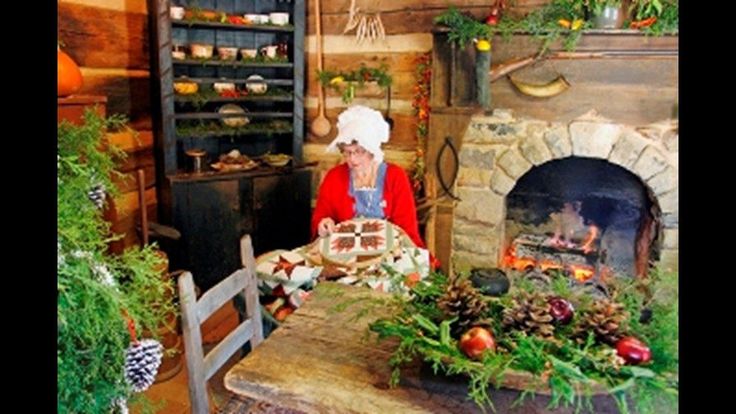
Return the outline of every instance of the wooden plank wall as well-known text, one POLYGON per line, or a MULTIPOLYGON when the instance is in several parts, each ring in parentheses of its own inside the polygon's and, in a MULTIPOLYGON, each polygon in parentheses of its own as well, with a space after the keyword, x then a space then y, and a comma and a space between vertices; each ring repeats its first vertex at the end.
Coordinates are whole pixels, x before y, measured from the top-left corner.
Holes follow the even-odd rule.
MULTIPOLYGON (((417 58, 432 49, 433 18, 445 10, 450 3, 479 17, 488 13, 490 0, 464 0, 460 1, 434 0, 401 0, 393 1, 357 0, 356 6, 367 13, 380 12, 387 39, 358 44, 353 32, 342 34, 347 23, 351 0, 322 0, 323 66, 325 70, 349 70, 359 68, 361 64, 376 68, 382 63, 387 64, 394 80, 391 95, 391 115, 396 123, 387 147, 397 150, 413 151, 416 146, 416 123, 411 106, 415 83, 414 72, 417 58)), ((305 105, 308 123, 317 116, 317 93, 315 39, 315 17, 314 2, 308 0, 307 17, 307 47, 308 55, 306 72, 308 76, 305 105)), ((334 126, 337 116, 346 106, 335 92, 327 89, 326 116, 333 122, 333 131, 325 137, 317 137, 309 132, 306 138, 307 143, 321 145, 329 143, 335 136, 334 126)), ((385 112, 387 102, 385 95, 367 96, 358 91, 355 103, 361 103, 385 112)), ((517 0, 518 9, 524 11, 545 3, 549 0, 517 0)))
MULTIPOLYGON (((149 212, 155 213, 155 194, 152 171, 154 167, 151 147, 150 90, 146 0, 60 0, 58 7, 59 37, 66 45, 65 49, 82 67, 84 78, 84 93, 105 95, 109 98, 108 113, 123 113, 129 116, 135 129, 140 131, 141 143, 128 147, 133 155, 125 167, 129 173, 140 167, 146 168, 148 190, 151 194, 149 212)), ((357 5, 366 12, 380 12, 387 36, 385 40, 357 44, 353 32, 343 35, 351 0, 322 0, 323 61, 325 70, 356 69, 363 63, 372 67, 386 62, 395 81, 392 90, 391 114, 395 124, 391 139, 387 145, 390 154, 387 158, 408 168, 416 144, 416 125, 411 104, 413 94, 415 58, 432 49, 433 18, 452 4, 480 19, 488 14, 492 0, 357 0, 357 5)), ((635 58, 606 62, 608 70, 600 71, 600 62, 557 62, 556 69, 589 86, 578 90, 588 92, 582 106, 594 106, 616 91, 641 97, 639 104, 628 110, 633 118, 654 106, 656 114, 669 113, 672 99, 676 99, 677 69, 662 72, 662 62, 636 62, 635 58), (631 68, 638 68, 638 79, 623 81, 616 73, 630 73, 631 68), (654 82, 655 89, 664 93, 659 95, 652 90, 650 80, 654 82)), ((517 94, 504 78, 494 83, 492 89, 494 105, 523 111, 528 109, 542 118, 560 116, 560 109, 581 107, 580 102, 571 93, 558 100, 560 108, 554 103, 535 102, 517 94)), ((314 0, 307 0, 306 72, 308 76, 305 94, 306 132, 317 113, 317 96, 314 0)), ((333 129, 326 137, 316 137, 307 131, 305 154, 306 161, 320 160, 320 170, 337 163, 338 158, 322 156, 324 146, 334 138, 336 117, 346 106, 337 94, 327 90, 326 116, 332 121, 333 129)), ((137 201, 131 195, 132 187, 126 187, 126 198, 120 203, 121 217, 117 229, 130 233, 137 213, 137 201)), ((494 64, 511 58, 528 49, 527 40, 516 39, 510 44, 494 43, 494 64)), ((549 2, 549 0, 516 0, 507 14, 524 14, 549 2)), ((381 110, 386 109, 386 96, 366 96, 358 92, 356 102, 381 110)), ((579 116, 576 111, 562 110, 565 117, 579 116)), ((127 242, 135 242, 135 234, 126 236, 127 242)))
MULTIPOLYGON (((386 35, 385 40, 366 41, 358 45, 354 31, 343 34, 352 0, 321 0, 321 17, 323 40, 323 66, 325 70, 350 70, 359 68, 363 64, 370 67, 376 67, 383 63, 387 64, 393 79, 391 95, 391 116, 395 123, 390 140, 385 146, 388 150, 386 159, 409 169, 417 143, 416 132, 417 125, 411 104, 414 93, 416 59, 432 49, 432 39, 433 19, 451 4, 480 18, 489 12, 491 0, 397 0, 393 1, 373 0, 356 0, 356 5, 363 11, 370 13, 380 12, 386 35)), ((328 88, 326 92, 326 115, 334 127, 326 137, 317 137, 307 130, 305 157, 306 161, 321 161, 314 182, 318 183, 324 170, 338 162, 338 158, 321 155, 324 147, 336 136, 335 124, 338 114, 347 107, 338 94, 328 88)), ((315 23, 314 1, 307 0, 307 46, 306 72, 308 76, 305 99, 307 129, 318 112, 317 93, 315 23)), ((382 111, 386 110, 387 102, 385 94, 369 97, 357 90, 355 104, 363 104, 382 111)), ((526 12, 550 0, 516 0, 519 12, 526 12)))
POLYGON ((125 236, 116 247, 126 247, 139 242, 135 227, 140 217, 136 177, 136 169, 143 168, 146 176, 145 191, 146 204, 149 220, 156 220, 156 201, 151 114, 148 31, 146 0, 60 0, 58 4, 58 38, 64 44, 63 48, 80 66, 83 77, 83 87, 79 94, 102 95, 108 97, 107 114, 125 114, 137 134, 125 133, 110 134, 109 139, 128 153, 127 161, 119 168, 126 178, 117 181, 122 194, 114 203, 114 210, 110 216, 114 232, 125 236))

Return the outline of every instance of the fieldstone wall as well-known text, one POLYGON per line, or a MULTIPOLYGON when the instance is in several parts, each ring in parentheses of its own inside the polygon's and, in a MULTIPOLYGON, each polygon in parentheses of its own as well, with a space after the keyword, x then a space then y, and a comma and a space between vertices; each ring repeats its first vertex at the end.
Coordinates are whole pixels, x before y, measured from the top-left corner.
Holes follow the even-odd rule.
POLYGON ((462 200, 455 203, 453 219, 452 252, 453 269, 462 271, 475 267, 496 267, 503 255, 506 211, 506 198, 521 177, 532 168, 549 161, 573 156, 602 159, 622 167, 635 174, 652 193, 661 210, 664 228, 660 264, 664 269, 677 270, 678 246, 678 120, 667 120, 644 126, 632 126, 615 123, 592 111, 566 124, 529 119, 516 118, 510 110, 497 109, 489 116, 477 116, 472 119, 464 135, 459 155, 459 168, 454 193, 462 200))

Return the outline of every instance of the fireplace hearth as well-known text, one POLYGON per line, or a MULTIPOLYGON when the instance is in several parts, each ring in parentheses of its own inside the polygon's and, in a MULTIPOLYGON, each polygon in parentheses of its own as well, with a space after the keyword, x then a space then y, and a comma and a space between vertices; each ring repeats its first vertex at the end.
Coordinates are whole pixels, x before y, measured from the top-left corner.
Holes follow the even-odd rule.
POLYGON ((495 110, 491 116, 481 115, 472 118, 460 144, 458 176, 454 191, 459 198, 453 211, 452 260, 454 270, 468 270, 475 267, 496 267, 539 273, 559 270, 582 282, 610 274, 644 276, 653 263, 675 270, 678 254, 677 157, 677 120, 668 120, 641 127, 618 124, 590 113, 567 124, 516 118, 507 110, 495 110))

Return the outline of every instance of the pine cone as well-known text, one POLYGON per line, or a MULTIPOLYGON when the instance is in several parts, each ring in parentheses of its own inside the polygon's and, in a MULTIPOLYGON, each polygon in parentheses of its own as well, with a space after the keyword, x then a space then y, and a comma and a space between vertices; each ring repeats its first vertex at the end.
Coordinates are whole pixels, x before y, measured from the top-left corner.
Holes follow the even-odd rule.
POLYGON ((521 291, 517 296, 512 299, 512 306, 503 310, 503 328, 520 330, 529 334, 535 334, 539 336, 546 337, 552 336, 555 328, 553 323, 554 319, 550 312, 550 307, 547 299, 544 294, 537 292, 532 293, 521 291))
POLYGON ((472 284, 470 280, 466 277, 456 275, 450 277, 444 293, 438 300, 438 306, 443 312, 447 318, 459 317, 455 327, 455 332, 460 332, 471 326, 480 323, 480 319, 486 311, 488 307, 486 300, 480 292, 472 284))
POLYGON ((101 209, 104 205, 106 194, 106 190, 103 184, 99 184, 92 187, 88 192, 88 198, 95 204, 98 209, 101 209))
POLYGON ((585 341, 589 332, 594 332, 597 341, 613 345, 624 336, 626 323, 630 317, 622 304, 605 299, 594 302, 590 308, 581 312, 573 336, 581 343, 585 341))
POLYGON ((153 384, 159 367, 162 361, 163 351, 163 347, 158 341, 151 339, 145 339, 131 345, 128 349, 126 354, 125 369, 125 378, 135 392, 140 392, 145 390, 153 384))

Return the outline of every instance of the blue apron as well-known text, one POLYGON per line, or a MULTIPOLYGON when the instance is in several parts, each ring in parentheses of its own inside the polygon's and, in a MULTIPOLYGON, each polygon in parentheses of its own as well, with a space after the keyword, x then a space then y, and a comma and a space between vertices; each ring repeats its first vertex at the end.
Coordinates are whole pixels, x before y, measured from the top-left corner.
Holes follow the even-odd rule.
POLYGON ((355 217, 374 218, 385 219, 383 208, 383 192, 387 165, 382 162, 378 168, 375 188, 368 188, 354 189, 352 176, 349 185, 349 194, 355 199, 355 217))

